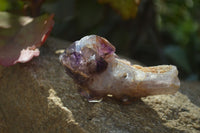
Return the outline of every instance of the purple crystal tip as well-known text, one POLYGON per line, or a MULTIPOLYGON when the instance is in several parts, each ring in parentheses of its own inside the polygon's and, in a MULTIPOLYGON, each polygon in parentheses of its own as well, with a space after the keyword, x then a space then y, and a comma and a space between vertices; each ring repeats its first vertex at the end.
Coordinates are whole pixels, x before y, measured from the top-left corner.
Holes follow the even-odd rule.
POLYGON ((75 78, 80 78, 80 75, 81 75, 84 77, 88 77, 93 74, 102 72, 106 69, 108 64, 105 59, 110 57, 110 56, 114 54, 115 51, 115 47, 108 41, 106 39, 99 36, 94 35, 91 35, 84 37, 78 41, 77 41, 70 45, 60 57, 60 59, 61 63, 65 66, 66 70, 66 71, 71 77, 75 78), (76 77, 74 75, 75 72, 76 74, 76 77), (79 77, 77 77, 78 74, 79 76, 79 77), (73 76, 72 74, 73 72, 73 76))

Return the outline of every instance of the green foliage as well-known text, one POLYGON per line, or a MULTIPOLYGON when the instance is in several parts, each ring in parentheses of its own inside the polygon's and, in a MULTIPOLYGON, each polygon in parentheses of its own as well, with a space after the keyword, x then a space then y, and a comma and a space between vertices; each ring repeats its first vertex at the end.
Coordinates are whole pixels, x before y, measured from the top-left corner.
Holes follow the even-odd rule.
POLYGON ((160 7, 158 11, 160 19, 160 29, 163 30, 167 30, 173 36, 174 36, 175 41, 179 42, 180 44, 184 46, 189 44, 189 41, 193 33, 197 32, 199 25, 197 21, 195 19, 193 15, 193 13, 191 9, 193 7, 190 7, 197 3, 195 3, 188 5, 187 3, 191 0, 186 0, 182 2, 178 2, 177 0, 172 0, 164 1, 162 0, 158 2, 160 7))
POLYGON ((111 5, 111 7, 121 14, 124 19, 134 18, 136 16, 138 8, 139 0, 97 0, 101 3, 106 3, 110 5, 111 5))
MULTIPOLYGON (((170 59, 177 65, 183 69, 184 71, 188 73, 188 74, 190 78, 193 73, 198 73, 199 76, 200 74, 200 70, 199 72, 200 64, 200 49, 199 51, 200 43, 199 35, 200 31, 199 18, 198 12, 199 12, 200 1, 198 0, 186 0, 182 1, 176 0, 157 0, 156 5, 157 3, 158 15, 158 25, 161 32, 164 32, 169 34, 171 38, 170 43, 176 44, 177 45, 168 46, 165 48, 165 52, 170 59)), ((192 76, 193 78, 194 80, 194 76, 192 76)))
POLYGON ((9 9, 10 5, 8 1, 6 0, 0 0, 0 11, 4 11, 8 9, 9 9))
POLYGON ((16 13, 22 10, 24 5, 24 2, 21 0, 0 0, 0 11, 9 11, 14 12, 16 13), (16 12, 14 11, 18 11, 16 12))

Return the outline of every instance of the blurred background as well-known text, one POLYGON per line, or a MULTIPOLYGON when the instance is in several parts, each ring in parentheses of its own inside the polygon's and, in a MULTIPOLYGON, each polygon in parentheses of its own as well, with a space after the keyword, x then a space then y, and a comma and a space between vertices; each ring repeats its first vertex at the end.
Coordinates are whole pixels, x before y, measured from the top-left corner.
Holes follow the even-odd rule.
POLYGON ((145 65, 149 66, 163 64, 172 64, 177 66, 179 70, 179 77, 183 80, 200 80, 200 12, 200 0, 0 0, 0 11, 5 11, 16 15, 36 17, 46 13, 55 13, 55 24, 51 36, 69 41, 73 41, 78 40, 85 35, 94 34, 107 38, 117 49, 118 54, 131 58, 140 62, 145 65))

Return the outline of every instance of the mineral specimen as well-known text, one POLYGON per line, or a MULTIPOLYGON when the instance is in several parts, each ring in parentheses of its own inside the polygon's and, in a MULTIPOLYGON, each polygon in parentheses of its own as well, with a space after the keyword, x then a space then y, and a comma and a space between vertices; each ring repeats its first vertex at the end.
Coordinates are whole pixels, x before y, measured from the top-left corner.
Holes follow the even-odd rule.
POLYGON ((172 94, 176 92, 180 86, 180 82, 178 78, 178 72, 176 66, 170 65, 163 65, 148 67, 143 67, 139 65, 132 65, 129 61, 119 58, 115 53, 115 47, 108 41, 104 38, 94 35, 90 35, 84 37, 80 40, 73 43, 70 47, 66 49, 64 53, 60 55, 60 60, 62 64, 65 68, 67 74, 72 77, 79 86, 81 88, 80 93, 86 97, 89 101, 93 102, 101 99, 106 96, 111 96, 126 102, 135 98, 146 97, 144 96, 163 94, 172 94))

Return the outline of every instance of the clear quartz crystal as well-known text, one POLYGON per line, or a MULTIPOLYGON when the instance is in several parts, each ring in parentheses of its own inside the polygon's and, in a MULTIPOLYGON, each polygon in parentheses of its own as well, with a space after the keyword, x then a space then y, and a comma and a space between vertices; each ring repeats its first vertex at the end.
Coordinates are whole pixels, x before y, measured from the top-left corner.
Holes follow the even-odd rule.
POLYGON ((90 101, 98 101, 104 97, 108 95, 112 95, 112 97, 119 99, 125 102, 132 99, 151 95, 166 94, 172 94, 176 92, 180 86, 180 82, 178 78, 178 72, 176 66, 170 65, 163 65, 148 67, 144 67, 137 65, 133 65, 128 61, 117 57, 114 46, 104 38, 95 35, 91 35, 82 38, 81 40, 74 42, 60 57, 60 61, 65 68, 68 75, 69 74, 80 87, 81 89, 81 94, 86 97, 90 101))

